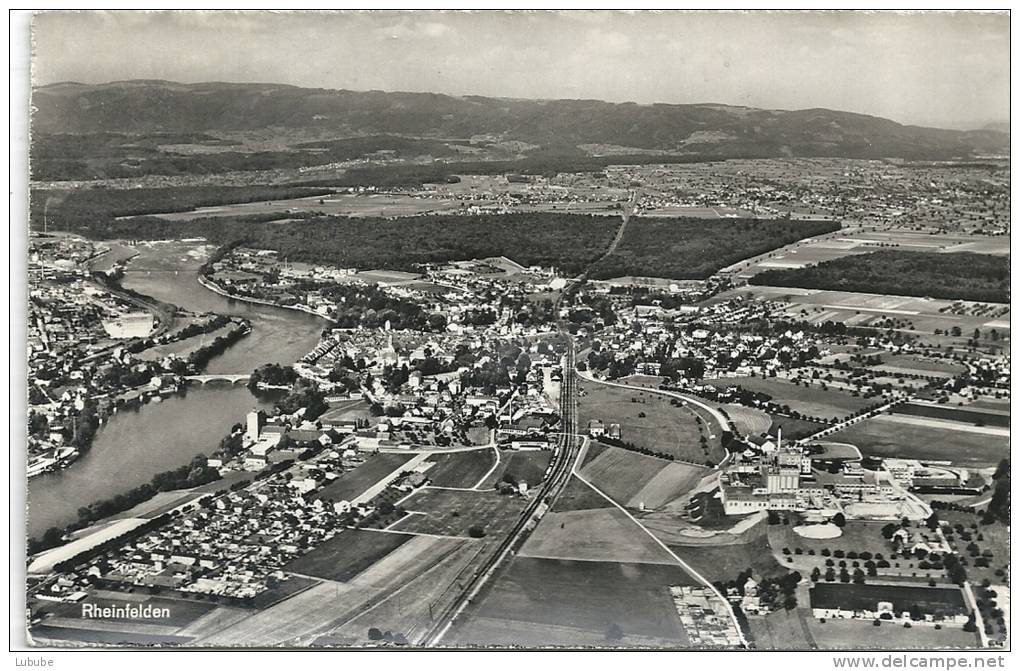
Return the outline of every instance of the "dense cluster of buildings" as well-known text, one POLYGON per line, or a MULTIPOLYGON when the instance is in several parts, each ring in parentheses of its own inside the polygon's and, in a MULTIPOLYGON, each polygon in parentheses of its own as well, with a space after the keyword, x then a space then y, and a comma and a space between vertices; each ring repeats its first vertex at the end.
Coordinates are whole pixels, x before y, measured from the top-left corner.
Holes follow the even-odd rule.
POLYGON ((211 346, 202 336, 211 331, 242 336, 249 328, 244 320, 213 315, 194 316, 180 313, 181 328, 157 323, 154 314, 95 279, 87 263, 101 253, 89 242, 75 236, 34 236, 30 239, 28 338, 29 404, 28 475, 33 476, 70 464, 89 444, 92 434, 105 417, 122 405, 160 399, 179 390, 183 376, 192 372, 188 358, 211 346))
POLYGON ((859 455, 837 456, 827 453, 824 448, 813 451, 807 446, 792 442, 782 442, 781 431, 775 442, 767 440, 758 448, 749 448, 734 455, 719 475, 719 489, 724 511, 729 515, 742 515, 759 511, 798 511, 815 515, 821 518, 831 518, 838 514, 849 515, 853 504, 877 504, 888 509, 883 516, 890 519, 925 519, 931 510, 903 487, 903 480, 895 478, 888 470, 867 470, 862 468, 859 455), (823 464, 835 464, 837 468, 822 468, 823 464))
POLYGON ((897 227, 1004 233, 1009 231, 1009 170, 990 171, 986 165, 970 167, 873 160, 787 158, 783 159, 731 160, 709 164, 618 166, 606 170, 610 187, 640 186, 639 211, 651 214, 661 213, 679 216, 683 207, 710 210, 710 216, 731 216, 839 218, 849 223, 897 227))

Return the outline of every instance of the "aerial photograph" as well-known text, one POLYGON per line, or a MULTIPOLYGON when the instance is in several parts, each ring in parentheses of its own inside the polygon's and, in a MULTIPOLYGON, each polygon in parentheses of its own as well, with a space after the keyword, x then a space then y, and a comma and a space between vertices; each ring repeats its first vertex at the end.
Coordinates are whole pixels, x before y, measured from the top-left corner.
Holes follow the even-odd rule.
POLYGON ((59 11, 27 12, 31 31, 25 114, 24 216, 10 225, 22 234, 23 304, 12 298, 12 353, 26 367, 12 375, 12 582, 20 602, 10 629, 35 661, 47 650, 396 650, 800 652, 824 667, 840 653, 983 654, 988 667, 1010 649, 1011 200, 1009 12, 711 11, 59 11))

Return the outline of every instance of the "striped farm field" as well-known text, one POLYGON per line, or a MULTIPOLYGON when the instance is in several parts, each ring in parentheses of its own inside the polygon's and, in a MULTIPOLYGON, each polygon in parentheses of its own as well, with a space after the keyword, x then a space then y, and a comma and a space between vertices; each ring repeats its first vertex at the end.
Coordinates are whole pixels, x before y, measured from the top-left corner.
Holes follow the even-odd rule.
POLYGON ((674 500, 694 488, 704 475, 709 472, 707 468, 683 463, 671 463, 666 465, 643 486, 638 492, 633 495, 626 505, 633 508, 643 507, 647 509, 657 508, 674 500))
POLYGON ((636 495, 662 470, 673 463, 664 459, 645 455, 617 447, 609 447, 582 468, 581 474, 595 486, 622 505, 626 505, 636 495))
POLYGON ((746 436, 756 436, 768 432, 773 423, 771 417, 763 411, 733 403, 721 406, 737 431, 746 436))

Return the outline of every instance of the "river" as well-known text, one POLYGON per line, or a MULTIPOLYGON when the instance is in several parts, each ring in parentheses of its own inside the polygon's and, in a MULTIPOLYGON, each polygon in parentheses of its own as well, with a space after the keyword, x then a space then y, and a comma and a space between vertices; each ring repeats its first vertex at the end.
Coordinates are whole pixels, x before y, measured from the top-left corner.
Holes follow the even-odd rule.
MULTIPOLYGON (((66 469, 32 478, 29 482, 28 503, 28 535, 38 537, 50 526, 63 526, 77 519, 77 509, 99 499, 110 498, 151 480, 154 474, 183 465, 198 453, 210 454, 235 422, 243 422, 245 413, 253 407, 266 407, 243 386, 215 382, 202 386, 192 385, 182 394, 114 414, 98 431, 91 449, 66 469)), ((257 366, 271 361, 289 365, 313 349, 326 322, 307 313, 234 301, 207 290, 197 282, 197 269, 211 249, 198 243, 152 243, 137 246, 140 253, 129 262, 123 286, 188 310, 245 316, 251 323, 253 332, 208 363, 205 373, 249 373, 257 366)))

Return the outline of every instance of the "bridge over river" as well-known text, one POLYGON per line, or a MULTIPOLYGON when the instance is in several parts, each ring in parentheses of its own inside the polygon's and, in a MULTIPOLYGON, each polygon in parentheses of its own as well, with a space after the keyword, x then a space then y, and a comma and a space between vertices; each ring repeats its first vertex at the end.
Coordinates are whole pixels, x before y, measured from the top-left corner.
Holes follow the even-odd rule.
POLYGON ((221 381, 225 381, 232 384, 237 383, 247 383, 250 378, 250 374, 204 374, 202 375, 196 375, 184 376, 184 380, 204 384, 208 382, 221 381))

